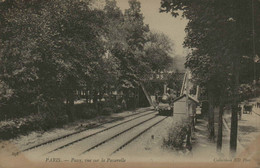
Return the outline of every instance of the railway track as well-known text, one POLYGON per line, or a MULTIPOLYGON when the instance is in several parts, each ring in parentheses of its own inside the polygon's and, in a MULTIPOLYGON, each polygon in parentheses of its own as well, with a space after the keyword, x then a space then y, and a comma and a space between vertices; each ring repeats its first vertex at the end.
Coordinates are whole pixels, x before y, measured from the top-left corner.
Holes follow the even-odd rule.
POLYGON ((160 123, 167 118, 169 117, 166 117, 162 119, 150 126, 142 131, 138 134, 133 137, 120 146, 116 149, 115 149, 110 155, 116 154, 115 153, 122 149, 126 146, 132 142, 140 136, 146 132, 153 127, 160 123))
MULTIPOLYGON (((133 120, 133 119, 129 120, 126 122, 122 122, 124 123, 117 124, 113 126, 102 130, 92 134, 88 135, 84 137, 71 142, 65 145, 59 147, 53 150, 48 152, 47 154, 51 153, 64 148, 74 144, 75 143, 79 142, 86 139, 98 134, 113 128, 126 123, 133 120)), ((156 116, 154 116, 146 120, 141 122, 134 126, 129 128, 128 129, 123 131, 122 133, 118 134, 117 135, 117 136, 129 130, 130 129, 131 129, 136 126, 141 124, 149 120, 150 120, 156 116)), ((90 150, 96 147, 97 146, 99 146, 99 144, 102 144, 109 140, 114 139, 112 138, 109 139, 104 141, 95 146, 90 149, 88 150, 90 150)), ((143 117, 144 116, 141 116, 137 118, 143 117)))
MULTIPOLYGON (((90 128, 88 128, 73 132, 74 133, 67 134, 57 138, 52 139, 42 143, 29 147, 25 149, 23 149, 19 152, 17 154, 31 150, 41 147, 45 145, 48 145, 57 141, 59 141, 67 138, 72 136, 76 136, 78 134, 82 133, 91 129, 95 129, 107 125, 105 124, 109 124, 114 123, 118 121, 118 119, 115 119, 108 122, 100 124, 90 128)), ((142 117, 157 112, 153 111, 149 110, 150 111, 144 111, 137 113, 132 114, 124 117, 126 118, 131 118, 128 120, 117 123, 114 125, 107 127, 109 128, 102 129, 102 130, 97 132, 90 135, 89 136, 89 137, 104 131, 111 129, 115 127, 123 124, 134 120, 142 117), (132 118, 130 117, 135 117, 133 118, 132 118), (136 117, 133 116, 138 116, 136 117)), ((87 136, 85 136, 82 140, 85 138, 87 138, 87 136)), ((76 140, 75 143, 77 142, 76 140)), ((73 144, 72 142, 71 144, 73 144)))
POLYGON ((70 148, 74 148, 75 145, 81 142, 88 144, 89 139, 93 140, 94 139, 100 139, 100 136, 107 135, 105 136, 113 135, 113 132, 119 129, 123 130, 121 129, 127 128, 135 124, 143 121, 147 119, 155 116, 156 112, 154 111, 145 111, 147 112, 140 113, 137 116, 135 115, 129 118, 127 118, 127 120, 109 124, 104 127, 94 128, 96 129, 91 129, 69 136, 65 138, 58 138, 58 140, 52 141, 49 143, 45 143, 44 145, 38 146, 34 148, 27 149, 24 153, 29 156, 31 155, 40 156, 55 152, 60 150, 62 151, 63 147, 65 150, 71 146, 73 146, 70 148))
POLYGON ((116 123, 108 127, 104 128, 93 129, 83 133, 77 134, 68 138, 60 139, 60 141, 56 140, 57 141, 42 146, 42 147, 35 148, 25 152, 28 157, 32 156, 36 158, 44 157, 55 157, 82 156, 95 154, 103 154, 106 156, 112 155, 118 151, 122 149, 140 136, 151 128, 160 123, 168 117, 160 116, 156 115, 155 112, 148 111, 140 114, 125 121, 116 123))
POLYGON ((98 144, 95 146, 86 150, 79 155, 82 156, 101 156, 110 156, 121 150, 143 134, 153 127, 165 120, 168 117, 157 117, 153 119, 144 123, 142 123, 142 125, 136 127, 130 130, 130 129, 123 133, 118 135, 116 135, 107 140, 103 143, 98 144), (111 138, 115 140, 111 141, 111 138))
POLYGON ((138 122, 134 123, 133 123, 122 128, 117 128, 117 130, 111 130, 100 134, 90 138, 86 140, 80 141, 79 143, 72 145, 69 147, 65 146, 59 150, 54 150, 45 154, 44 156, 47 157, 55 157, 66 156, 68 153, 73 156, 83 157, 88 156, 93 156, 97 155, 98 156, 102 155, 107 156, 111 155, 122 149, 151 128, 160 123, 168 117, 154 115, 147 118, 144 118, 138 122))
MULTIPOLYGON (((120 132, 113 136, 91 147, 81 153, 80 155, 82 155, 96 148, 97 148, 102 145, 112 140, 113 139, 114 139, 123 134, 124 134, 129 131, 136 128, 137 127, 141 125, 143 126, 143 124, 147 122, 156 118, 159 118, 156 116, 153 117, 148 119, 133 126, 121 132, 120 132)), ((153 127, 154 125, 153 123, 153 125, 148 127, 149 128, 153 127)), ((135 139, 134 137, 134 139, 130 139, 131 141, 135 139)), ((122 148, 121 145, 119 148, 123 149, 122 148)), ((164 117, 163 121, 165 119, 164 117)), ((144 133, 143 130, 142 133, 144 133)), ((140 135, 138 134, 140 137, 141 133, 140 135)), ((161 119, 160 122, 162 121, 161 119)), ((134 136, 137 137, 138 137, 138 136, 134 136)))
POLYGON ((65 144, 61 145, 58 150, 58 148, 53 148, 52 150, 48 150, 48 152, 46 152, 44 156, 60 156, 64 154, 65 153, 70 153, 77 156, 83 154, 92 150, 98 147, 111 141, 116 142, 115 138, 121 135, 126 135, 131 130, 137 127, 143 127, 144 124, 148 122, 154 122, 154 118, 155 119, 162 117, 155 114, 150 114, 140 118, 111 129, 107 130, 95 135, 85 139, 72 144, 73 145, 68 146, 65 144))

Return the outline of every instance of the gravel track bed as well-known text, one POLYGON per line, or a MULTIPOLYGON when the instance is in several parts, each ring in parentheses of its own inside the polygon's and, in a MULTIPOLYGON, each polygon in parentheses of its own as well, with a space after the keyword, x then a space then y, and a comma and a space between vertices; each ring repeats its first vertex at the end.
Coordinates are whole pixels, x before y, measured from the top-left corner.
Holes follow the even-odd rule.
MULTIPOLYGON (((57 148, 88 135, 95 133, 102 130, 106 128, 117 124, 123 122, 123 121, 119 122, 115 122, 102 127, 103 128, 91 129, 74 135, 58 141, 56 141, 47 145, 42 146, 29 151, 25 152, 27 157, 31 157, 36 158, 46 157, 49 155, 52 157, 56 156, 60 156, 64 155, 68 156, 68 154, 71 156, 76 156, 80 153, 83 152, 82 150, 87 148, 88 146, 92 146, 97 143, 112 136, 113 136, 119 132, 132 126, 139 122, 141 122, 145 120, 154 116, 155 116, 155 113, 152 113, 123 124, 115 127, 113 128, 97 134, 88 138, 61 149, 48 154, 47 153, 57 148), (46 154, 48 155, 43 155, 46 154)), ((139 114, 144 116, 144 113, 139 114)), ((130 120, 131 118, 127 118, 127 120, 130 120)), ((147 113, 151 112, 152 111, 148 111, 147 113)), ((137 117, 138 116, 134 116, 133 118, 137 117)))
POLYGON ((32 132, 25 135, 21 135, 18 137, 7 141, 12 144, 17 148, 12 152, 17 152, 34 146, 63 136, 88 128, 90 129, 100 125, 104 126, 107 122, 113 123, 123 121, 132 115, 136 116, 144 112, 150 111, 154 108, 150 107, 145 107, 147 108, 142 108, 132 111, 126 111, 119 113, 114 113, 109 116, 100 116, 90 119, 84 119, 73 122, 63 126, 62 128, 54 128, 50 130, 46 131, 41 130, 37 131, 32 131, 32 132))
POLYGON ((95 157, 96 156, 101 156, 105 157, 109 156, 119 147, 140 133, 147 128, 151 126, 157 122, 161 120, 166 117, 161 116, 157 116, 157 117, 149 121, 145 122, 145 123, 134 128, 124 133, 112 140, 106 143, 101 145, 95 149, 91 150, 93 151, 88 152, 85 154, 84 155, 89 157, 91 156, 95 157))
POLYGON ((170 127, 173 121, 173 117, 169 117, 167 118, 157 125, 153 127, 132 142, 124 148, 113 155, 111 156, 114 158, 119 158, 123 156, 127 161, 166 161, 173 160, 177 156, 175 152, 162 148, 163 138, 168 136, 167 135, 167 131, 170 127))

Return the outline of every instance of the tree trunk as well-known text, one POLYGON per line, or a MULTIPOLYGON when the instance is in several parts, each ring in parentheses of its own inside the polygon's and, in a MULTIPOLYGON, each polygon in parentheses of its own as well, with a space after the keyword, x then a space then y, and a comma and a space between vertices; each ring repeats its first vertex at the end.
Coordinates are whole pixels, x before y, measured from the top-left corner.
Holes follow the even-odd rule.
POLYGON ((68 116, 68 118, 70 122, 74 120, 73 114, 73 110, 74 106, 73 108, 74 103, 73 90, 69 89, 67 91, 66 106, 66 112, 68 116))
POLYGON ((223 112, 224 108, 222 100, 220 100, 221 102, 220 101, 219 114, 218 126, 218 130, 217 145, 217 151, 220 152, 221 152, 222 148, 222 139, 223 135, 222 133, 223 123, 222 119, 223 121, 223 112))
POLYGON ((208 120, 209 134, 209 139, 212 141, 216 140, 215 139, 215 135, 214 120, 214 96, 212 92, 210 90, 208 95, 209 97, 209 114, 208 118, 209 116, 208 120))
POLYGON ((84 90, 83 92, 85 96, 86 102, 88 105, 89 103, 89 97, 88 90, 84 90))
POLYGON ((97 92, 95 89, 93 92, 93 102, 94 106, 98 111, 98 106, 97 101, 98 97, 97 92))
POLYGON ((237 128, 238 122, 237 111, 237 107, 234 103, 232 106, 231 126, 230 139, 230 151, 232 155, 235 155, 237 147, 237 128))
MULTIPOLYGON (((239 81, 239 73, 241 57, 242 57, 241 52, 241 48, 245 47, 242 45, 241 41, 240 43, 236 43, 231 45, 235 45, 233 57, 232 68, 233 79, 234 83, 233 92, 232 114, 231 119, 231 123, 230 142, 230 155, 235 156, 237 148, 237 139, 238 119, 238 103, 239 99, 238 95, 239 81)), ((234 14, 235 21, 233 25, 234 33, 236 33, 236 37, 237 37, 236 41, 240 40, 238 29, 239 31, 243 25, 244 24, 240 24, 244 21, 240 18, 241 12, 244 8, 242 0, 237 0, 239 1, 233 1, 234 9, 238 9, 233 11, 233 16, 234 14)))
POLYGON ((237 90, 239 82, 239 74, 237 70, 237 68, 234 68, 235 75, 235 79, 233 99, 232 109, 231 124, 230 141, 230 151, 233 156, 235 155, 237 148, 237 137, 238 121, 238 95, 237 90))
POLYGON ((69 104, 70 115, 69 119, 70 121, 74 121, 74 101, 73 97, 70 97, 69 104))
POLYGON ((139 109, 140 105, 140 85, 138 83, 137 94, 137 106, 139 109))
POLYGON ((122 97, 125 101, 126 102, 125 104, 126 106, 125 105, 126 109, 124 110, 128 110, 130 106, 129 95, 129 90, 125 89, 123 91, 123 97, 122 97))
POLYGON ((138 86, 134 89, 135 93, 134 97, 135 101, 134 99, 135 106, 135 109, 139 107, 139 85, 136 85, 138 86))
POLYGON ((189 123, 188 127, 186 141, 186 147, 190 152, 192 150, 191 137, 191 126, 189 123))

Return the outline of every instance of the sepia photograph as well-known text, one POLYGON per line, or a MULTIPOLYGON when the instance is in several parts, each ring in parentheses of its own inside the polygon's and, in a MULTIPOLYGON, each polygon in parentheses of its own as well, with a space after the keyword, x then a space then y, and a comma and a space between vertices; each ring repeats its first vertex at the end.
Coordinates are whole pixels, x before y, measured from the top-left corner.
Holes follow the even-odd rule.
POLYGON ((223 168, 227 167, 260 168, 260 0, 0 0, 0 168, 55 168, 59 167, 72 168, 161 168, 165 167, 178 168, 223 168))

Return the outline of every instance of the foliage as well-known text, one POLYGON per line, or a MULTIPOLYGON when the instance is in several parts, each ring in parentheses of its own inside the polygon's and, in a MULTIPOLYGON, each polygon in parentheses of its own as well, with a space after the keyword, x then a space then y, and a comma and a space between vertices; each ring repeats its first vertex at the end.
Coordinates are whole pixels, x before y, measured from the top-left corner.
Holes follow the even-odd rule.
POLYGON ((113 111, 116 113, 120 113, 123 109, 121 105, 116 105, 115 107, 114 105, 113 111))
POLYGON ((113 109, 109 107, 106 107, 102 109, 102 113, 100 114, 105 115, 111 115, 109 114, 113 113, 113 109))
MULTIPOLYGON (((138 88, 138 83, 141 81, 149 78, 151 73, 166 69, 170 66, 172 61, 171 57, 172 51, 173 53, 171 42, 164 34, 160 33, 150 33, 148 25, 144 25, 143 16, 141 12, 141 5, 139 1, 135 0, 129 0, 129 8, 125 10, 124 14, 121 13, 114 0, 109 1, 107 0, 106 3, 105 10, 108 16, 113 16, 107 19, 109 29, 108 38, 110 42, 108 45, 109 52, 109 56, 113 58, 114 62, 113 67, 116 67, 113 72, 117 72, 118 81, 117 86, 118 86, 118 90, 123 91, 124 95, 125 96, 136 93, 138 88), (158 63, 160 59, 160 63, 158 63)), ((129 98, 126 98, 128 104, 132 104, 129 98)))
POLYGON ((173 55, 173 44, 169 38, 169 37, 162 33, 160 33, 150 32, 147 37, 147 41, 145 44, 144 48, 146 56, 146 58, 149 63, 149 66, 153 72, 159 72, 167 70, 167 69, 164 68, 168 68, 172 66, 173 60, 172 53, 173 55))
POLYGON ((141 5, 139 1, 135 0, 129 0, 129 9, 126 9, 124 15, 124 21, 123 28, 126 33, 125 39, 127 46, 126 48, 123 48, 122 45, 116 45, 119 47, 114 48, 113 53, 120 63, 119 69, 120 71, 119 79, 120 85, 122 89, 135 88, 137 85, 139 80, 142 79, 143 75, 150 71, 148 65, 143 49, 146 41, 146 34, 149 30, 148 25, 145 25, 143 21, 143 16, 141 12, 141 5))
POLYGON ((256 92, 256 90, 253 85, 254 84, 241 84, 239 88, 239 93, 240 101, 248 100, 249 99, 253 97, 256 92))
MULTIPOLYGON (((259 10, 260 4, 259 0, 231 0, 227 1, 223 0, 200 0, 196 1, 188 0, 161 0, 161 12, 170 12, 175 18, 179 15, 178 11, 182 10, 182 16, 187 18, 189 21, 185 30, 187 34, 184 42, 184 46, 189 48, 191 52, 187 57, 186 64, 185 64, 192 72, 194 83, 199 85, 207 90, 209 102, 209 116, 210 138, 214 140, 214 129, 213 125, 214 119, 213 110, 213 106, 223 104, 232 103, 235 108, 238 104, 239 82, 247 83, 251 83, 252 79, 256 79, 260 73, 256 71, 255 62, 252 63, 254 70, 248 70, 247 67, 251 64, 243 59, 246 57, 253 61, 260 53, 259 47, 260 45, 260 29, 256 28, 260 26, 260 14, 259 10)), ((237 124, 236 116, 237 111, 232 112, 231 137, 230 141, 232 148, 236 146, 237 124)))
POLYGON ((183 122, 179 122, 171 126, 168 131, 168 135, 166 139, 165 137, 163 140, 163 147, 167 147, 166 148, 178 151, 180 150, 184 150, 185 148, 186 137, 188 133, 188 127, 187 123, 183 122))
POLYGON ((103 10, 93 7, 92 0, 50 0, 46 1, 34 0, 1 0, 0 5, 0 102, 1 120, 12 118, 21 118, 25 116, 40 115, 43 119, 39 121, 40 127, 47 129, 70 121, 74 118, 90 118, 98 115, 98 110, 107 114, 111 112, 110 107, 118 112, 123 109, 116 103, 112 103, 104 109, 97 107, 101 98, 112 99, 113 91, 123 90, 125 94, 131 94, 133 98, 125 100, 132 100, 136 93, 135 90, 142 79, 152 71, 167 69, 168 64, 163 64, 170 61, 171 48, 169 39, 163 34, 149 34, 149 27, 144 22, 140 2, 136 0, 129 0, 130 7, 123 13, 116 5, 116 0, 107 0, 103 10), (93 103, 80 106, 74 105, 76 91, 86 91, 86 100, 93 100, 93 103), (164 60, 159 67, 154 65, 156 60, 164 60), (157 55, 152 55, 151 50, 158 50, 157 55), (157 45, 161 47, 159 52, 157 45))
POLYGON ((68 123, 68 116, 66 115, 58 116, 58 118, 51 116, 46 115, 42 115, 36 114, 37 115, 32 115, 25 117, 17 119, 9 120, 0 122, 0 135, 1 135, 0 139, 8 139, 13 138, 19 135, 23 134, 25 135, 31 131, 38 130, 47 130, 54 127, 59 127, 67 123, 68 123))
POLYGON ((176 71, 176 73, 173 73, 168 76, 167 80, 167 84, 169 84, 166 86, 174 90, 174 92, 175 90, 177 95, 175 96, 179 96, 179 93, 181 89, 182 85, 182 80, 184 75, 183 73, 179 73, 179 71, 176 71))
POLYGON ((88 79, 92 77, 97 64, 101 59, 103 51, 103 45, 99 33, 103 24, 102 21, 102 11, 90 10, 87 3, 78 1, 73 1, 69 0, 63 1, 53 0, 45 3, 35 4, 39 2, 29 1, 30 2, 21 1, 14 1, 11 7, 6 7, 9 1, 1 2, 1 20, 4 24, 1 28, 1 73, 0 80, 4 82, 12 91, 16 101, 21 102, 26 105, 30 104, 39 106, 44 109, 52 102, 61 103, 66 98, 73 96, 73 90, 88 83, 88 79))
POLYGON ((81 119, 88 119, 93 118, 97 116, 99 114, 97 110, 91 107, 88 106, 90 105, 84 104, 76 104, 78 105, 74 105, 75 112, 76 118, 81 119))
MULTIPOLYGON (((259 46, 259 30, 255 29, 254 35, 252 31, 253 30, 252 23, 255 23, 255 28, 260 25, 260 20, 257 19, 260 14, 257 10, 260 5, 259 1, 255 0, 251 1, 242 0, 238 1, 226 1, 222 0, 206 1, 195 1, 187 0, 183 1, 177 0, 162 0, 161 5, 161 11, 171 12, 173 16, 178 16, 178 10, 183 10, 183 16, 190 20, 186 28, 187 35, 185 39, 184 45, 191 49, 191 54, 187 56, 186 66, 190 68, 193 74, 194 81, 207 88, 213 89, 214 94, 218 95, 217 90, 225 90, 225 88, 234 88, 235 76, 235 72, 233 71, 244 73, 249 64, 240 68, 238 67, 246 61, 241 61, 245 55, 252 59, 256 56, 252 54, 258 54, 259 56, 260 51, 257 46, 259 46), (254 49, 252 44, 253 36, 255 37, 256 53, 253 53, 254 49), (252 20, 252 13, 254 13, 254 20, 252 20), (252 9, 252 2, 254 3, 254 7, 252 9)), ((253 75, 252 71, 246 75, 251 76, 253 75)))

